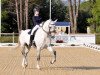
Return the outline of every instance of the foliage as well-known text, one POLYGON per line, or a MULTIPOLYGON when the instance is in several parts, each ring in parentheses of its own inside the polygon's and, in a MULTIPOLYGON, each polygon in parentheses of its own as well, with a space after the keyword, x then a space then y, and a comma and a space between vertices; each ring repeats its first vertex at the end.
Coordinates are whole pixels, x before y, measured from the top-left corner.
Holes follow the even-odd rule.
POLYGON ((79 13, 78 20, 78 26, 77 24, 78 28, 77 26, 78 32, 82 33, 86 33, 87 32, 87 28, 88 24, 87 19, 88 18, 90 17, 89 13, 88 13, 84 11, 80 11, 79 13))
POLYGON ((64 5, 61 0, 57 0, 56 2, 54 1, 52 1, 52 19, 58 19, 58 21, 62 21, 67 20, 68 17, 66 17, 66 13, 68 13, 67 6, 64 6, 64 5))
MULTIPOLYGON (((17 24, 16 18, 15 5, 15 0, 1 0, 2 12, 1 11, 2 17, 1 22, 2 28, 2 32, 7 32, 5 33, 9 32, 7 33, 14 32, 18 32, 17 29, 18 31, 17 27, 18 29, 17 24)), ((33 10, 35 6, 39 6, 40 8, 40 16, 42 17, 43 21, 47 21, 45 20, 49 19, 49 0, 29 0, 29 18, 28 16, 29 20, 29 28, 31 28, 32 24, 32 17, 34 13, 33 14, 33 10)), ((54 0, 56 1, 51 0, 53 1, 52 4, 52 19, 55 20, 53 19, 58 19, 58 21, 63 21, 68 20, 68 14, 66 17, 67 10, 66 6, 64 6, 62 2, 60 1, 62 0, 54 0)), ((25 28, 25 24, 23 22, 23 30, 25 28)), ((21 1, 24 3, 24 0, 21 1)), ((24 5, 22 6, 24 7, 24 5)), ((24 8, 22 9, 24 10, 24 8)))
MULTIPOLYGON (((12 10, 14 11, 14 9, 13 8, 11 8, 12 6, 9 6, 10 5, 10 2, 11 0, 1 0, 1 9, 2 11, 1 11, 1 32, 6 32, 6 33, 9 32, 9 33, 12 33, 12 32, 17 32, 17 26, 16 26, 16 21, 14 19, 16 19, 16 16, 15 13, 12 12, 12 10)), ((12 1, 13 1, 13 0, 12 1)))
POLYGON ((77 29, 78 27, 78 32, 82 33, 86 33, 87 31, 87 26, 89 26, 87 19, 87 18, 91 18, 92 14, 91 12, 92 8, 92 2, 91 4, 88 0, 87 2, 84 2, 80 4, 80 7, 78 19, 78 25, 77 29))
POLYGON ((80 7, 80 11, 82 11, 87 12, 91 14, 92 7, 93 3, 91 3, 88 1, 81 3, 80 7))
POLYGON ((88 1, 81 3, 80 8, 80 12, 78 22, 78 31, 80 32, 84 32, 85 31, 86 33, 86 27, 89 26, 90 26, 92 34, 93 33, 100 33, 100 0, 95 0, 97 1, 94 0, 92 1, 88 1), (81 20, 80 21, 80 19, 81 19, 81 20))
POLYGON ((96 44, 100 44, 100 34, 96 34, 96 44))
POLYGON ((92 26, 91 29, 92 29, 92 32, 100 33, 100 0, 96 0, 96 2, 93 4, 93 7, 91 12, 92 13, 92 17, 91 18, 89 18, 87 20, 89 24, 91 24, 91 26, 92 26), (92 27, 93 27, 93 28, 92 27))

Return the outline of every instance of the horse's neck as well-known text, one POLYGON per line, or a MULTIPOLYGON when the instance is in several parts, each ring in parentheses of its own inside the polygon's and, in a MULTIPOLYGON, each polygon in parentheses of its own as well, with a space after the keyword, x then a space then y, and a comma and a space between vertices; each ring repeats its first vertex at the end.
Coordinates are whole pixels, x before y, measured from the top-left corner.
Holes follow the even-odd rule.
POLYGON ((47 32, 49 32, 49 29, 47 25, 46 25, 42 27, 44 28, 43 29, 47 32))

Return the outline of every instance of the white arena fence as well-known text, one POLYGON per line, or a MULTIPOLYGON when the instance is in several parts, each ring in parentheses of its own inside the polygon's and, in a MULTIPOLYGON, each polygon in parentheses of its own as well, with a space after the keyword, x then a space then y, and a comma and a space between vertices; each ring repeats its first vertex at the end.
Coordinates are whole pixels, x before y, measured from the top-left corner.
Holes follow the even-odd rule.
MULTIPOLYGON (((56 34, 55 37, 51 38, 51 42, 52 44, 61 45, 78 45, 91 44, 95 44, 96 43, 96 39, 95 34, 58 34, 60 35, 56 34)), ((1 34, 0 39, 0 45, 3 44, 9 44, 7 45, 16 44, 18 41, 18 33, 1 33, 0 36, 1 34)))
POLYGON ((67 34, 59 34, 61 35, 56 35, 55 38, 52 38, 52 43, 60 43, 73 44, 78 45, 79 43, 79 45, 87 43, 85 44, 96 44, 96 39, 95 34, 69 34, 71 35, 67 34))
POLYGON ((13 45, 17 43, 18 41, 18 33, 13 33, 15 32, 11 33, 0 33, 0 45, 13 45))

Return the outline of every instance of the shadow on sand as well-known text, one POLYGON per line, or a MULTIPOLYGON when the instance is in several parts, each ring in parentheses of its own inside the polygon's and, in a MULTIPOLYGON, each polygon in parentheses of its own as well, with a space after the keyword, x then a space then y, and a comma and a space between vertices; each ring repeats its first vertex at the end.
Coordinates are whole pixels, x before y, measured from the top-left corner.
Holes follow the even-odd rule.
POLYGON ((77 66, 79 67, 75 66, 77 67, 43 67, 42 70, 100 70, 100 67, 96 67, 86 66, 77 66))

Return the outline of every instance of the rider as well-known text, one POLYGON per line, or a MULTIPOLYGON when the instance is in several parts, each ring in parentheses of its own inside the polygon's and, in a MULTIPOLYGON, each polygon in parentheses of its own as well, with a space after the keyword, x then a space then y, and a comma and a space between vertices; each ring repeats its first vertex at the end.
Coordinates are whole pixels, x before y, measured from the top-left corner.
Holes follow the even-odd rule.
POLYGON ((34 38, 33 35, 34 31, 38 29, 40 25, 40 24, 42 21, 42 19, 39 15, 39 7, 35 7, 33 10, 34 12, 34 16, 32 18, 33 25, 34 25, 31 31, 30 38, 30 47, 32 44, 32 42, 34 38))

